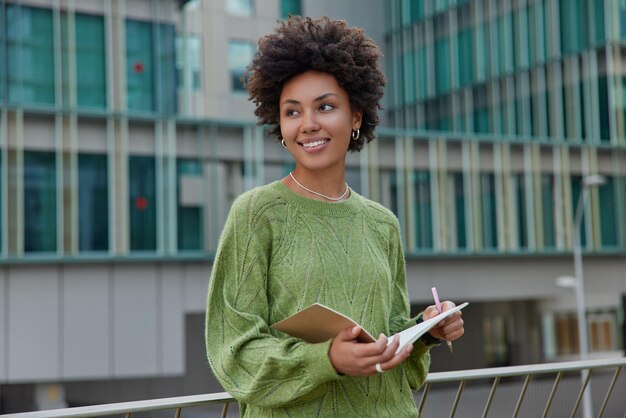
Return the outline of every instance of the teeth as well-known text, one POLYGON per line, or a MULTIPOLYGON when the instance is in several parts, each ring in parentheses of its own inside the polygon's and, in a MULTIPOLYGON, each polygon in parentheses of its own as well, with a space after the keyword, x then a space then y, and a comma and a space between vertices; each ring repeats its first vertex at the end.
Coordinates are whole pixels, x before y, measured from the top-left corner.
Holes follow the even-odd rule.
POLYGON ((326 140, 319 140, 317 141, 316 141, 308 143, 305 143, 302 145, 306 148, 310 148, 322 145, 326 143, 328 141, 326 140))

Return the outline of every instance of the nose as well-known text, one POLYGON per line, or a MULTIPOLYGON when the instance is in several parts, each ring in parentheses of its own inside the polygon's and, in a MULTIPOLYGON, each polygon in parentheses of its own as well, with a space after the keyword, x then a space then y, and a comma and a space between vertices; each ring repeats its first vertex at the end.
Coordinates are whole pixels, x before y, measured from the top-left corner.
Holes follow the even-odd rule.
POLYGON ((317 119, 317 115, 312 111, 304 111, 301 127, 301 132, 304 133, 316 132, 321 128, 317 119))

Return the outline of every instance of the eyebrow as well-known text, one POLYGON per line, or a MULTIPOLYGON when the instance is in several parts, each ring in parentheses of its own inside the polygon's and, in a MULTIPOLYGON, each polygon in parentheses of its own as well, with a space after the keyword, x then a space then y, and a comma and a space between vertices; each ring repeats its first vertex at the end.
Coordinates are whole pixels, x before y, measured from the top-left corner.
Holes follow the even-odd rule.
MULTIPOLYGON (((323 100, 331 96, 337 96, 337 94, 331 92, 321 95, 314 99, 314 102, 318 102, 323 100)), ((281 104, 281 105, 288 104, 300 104, 300 102, 296 100, 292 99, 285 99, 281 104)))

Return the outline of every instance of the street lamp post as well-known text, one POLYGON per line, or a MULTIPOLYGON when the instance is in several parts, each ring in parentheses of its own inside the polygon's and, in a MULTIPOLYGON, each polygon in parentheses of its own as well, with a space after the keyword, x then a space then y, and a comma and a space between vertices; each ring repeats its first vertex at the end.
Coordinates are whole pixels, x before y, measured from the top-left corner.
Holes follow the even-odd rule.
MULTIPOLYGON (((586 317, 583 267, 582 262, 581 233, 581 225, 588 198, 589 188, 599 186, 605 183, 605 178, 601 175, 590 175, 583 178, 581 190, 577 204, 574 221, 573 247, 576 284, 575 288, 577 305, 577 315, 580 356, 581 360, 586 360, 588 356, 588 343, 586 317)), ((588 385, 583 396, 583 417, 588 418, 592 416, 591 385, 588 385)), ((587 380, 588 370, 581 370, 581 385, 587 380)))

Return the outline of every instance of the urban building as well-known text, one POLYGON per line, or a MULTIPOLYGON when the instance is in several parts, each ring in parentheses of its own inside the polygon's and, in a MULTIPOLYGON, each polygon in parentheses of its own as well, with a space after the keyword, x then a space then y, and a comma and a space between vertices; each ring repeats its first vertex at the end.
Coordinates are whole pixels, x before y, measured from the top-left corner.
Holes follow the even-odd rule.
POLYGON ((290 13, 343 18, 363 28, 382 46, 389 83, 379 138, 348 159, 348 183, 356 191, 390 207, 400 219, 407 258, 407 283, 415 312, 432 303, 429 288, 437 286, 442 298, 471 303, 465 311, 466 336, 456 344, 454 357, 445 350, 433 350, 433 371, 567 359, 578 354, 574 292, 555 286, 555 277, 573 274, 572 243, 573 212, 585 174, 605 174, 608 183, 592 191, 583 231, 590 345, 594 355, 618 355, 623 351, 626 253, 626 154, 621 47, 626 31, 620 18, 626 11, 619 1, 518 0, 442 1, 364 0, 3 0, 0 4, 0 413, 65 405, 79 405, 220 391, 205 360, 203 322, 208 278, 219 235, 233 199, 245 190, 281 178, 293 167, 289 156, 257 123, 240 79, 255 50, 256 41, 290 13))

